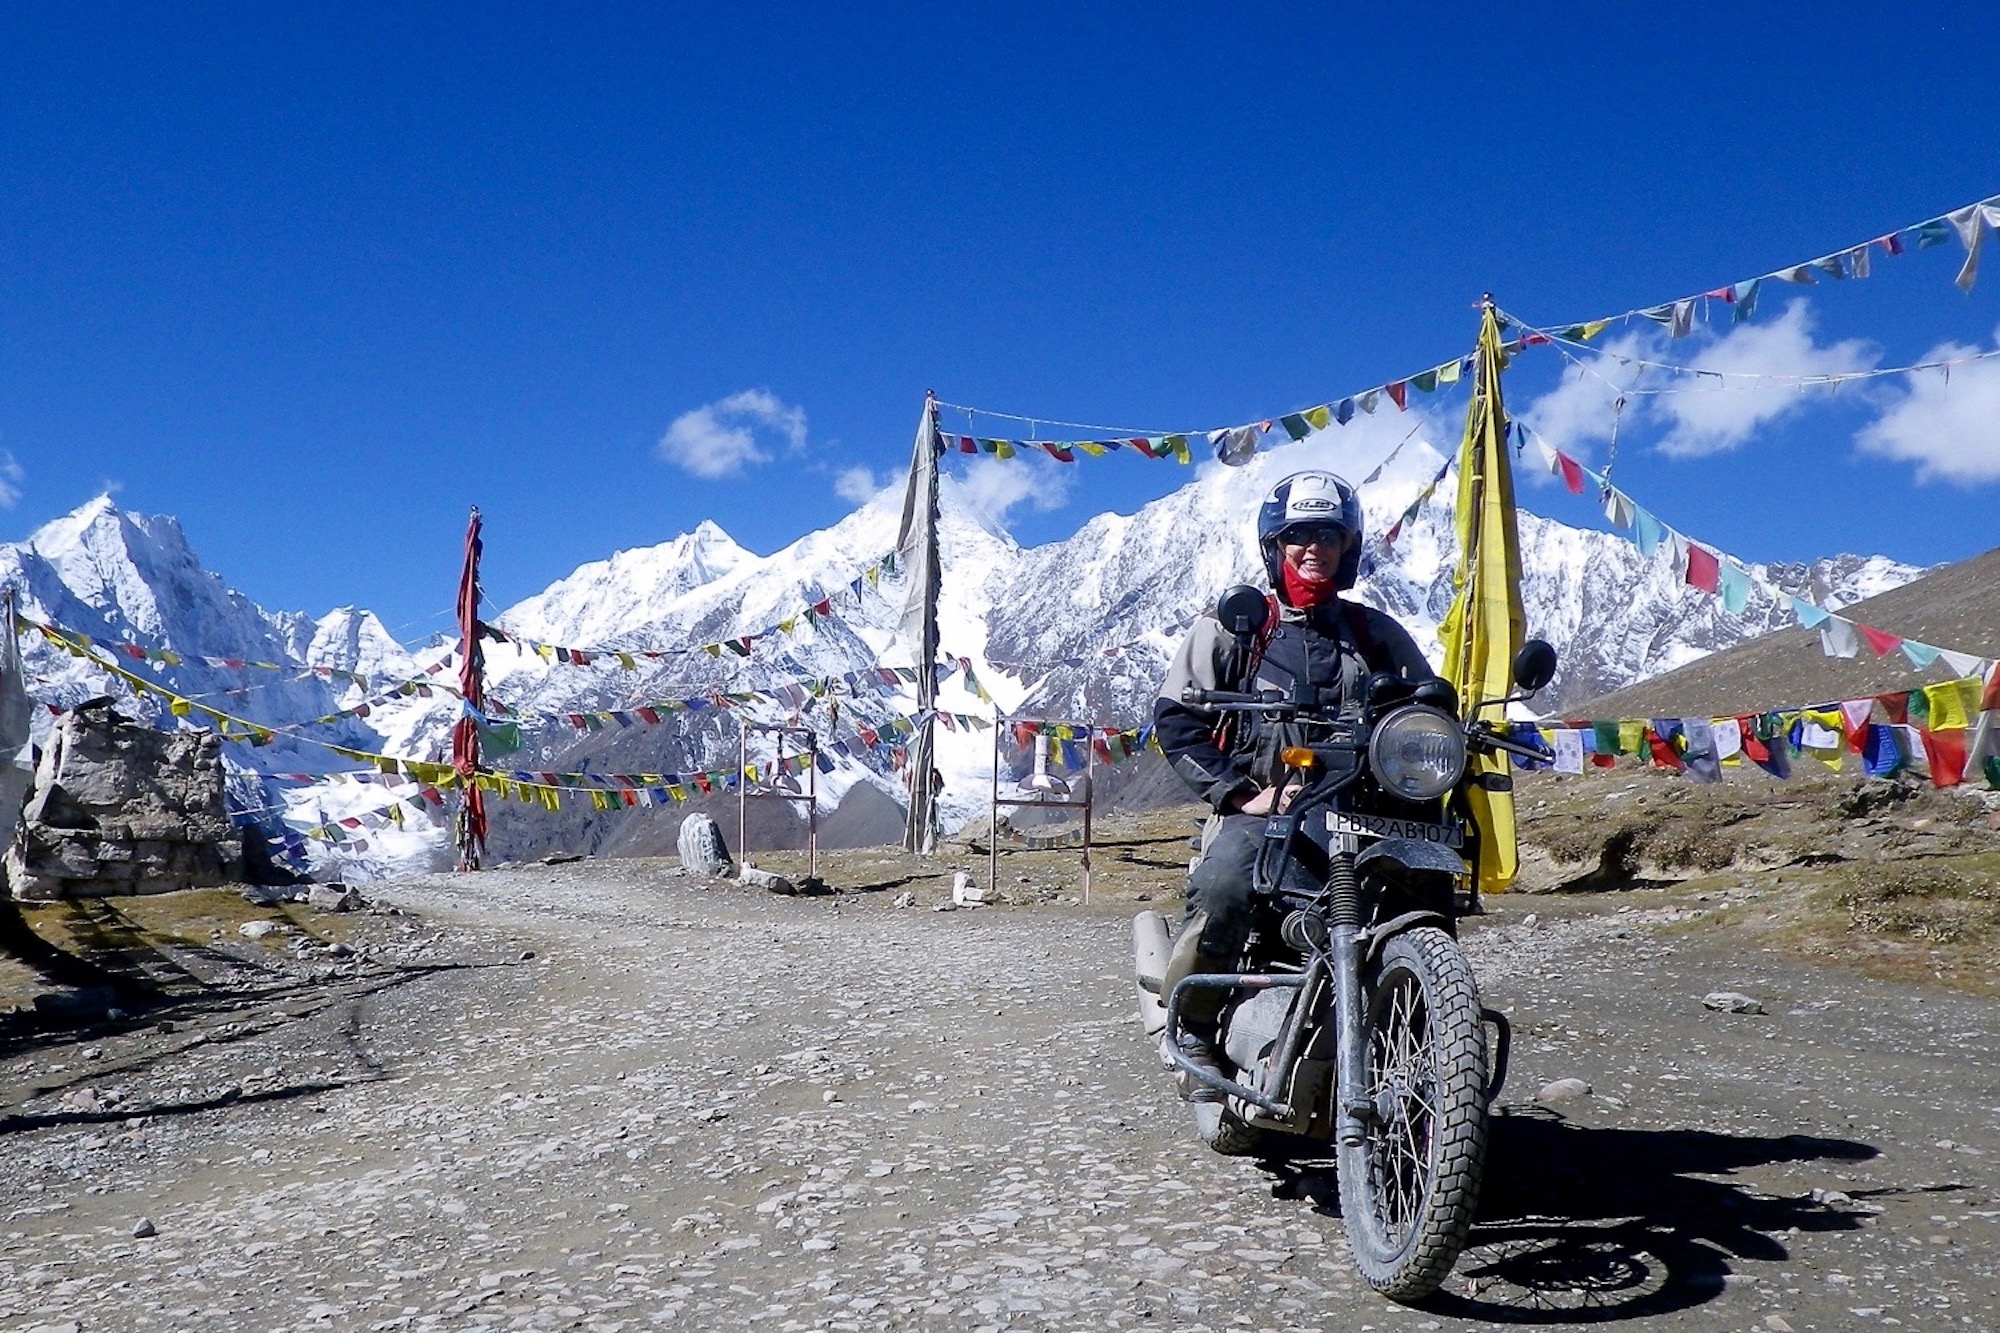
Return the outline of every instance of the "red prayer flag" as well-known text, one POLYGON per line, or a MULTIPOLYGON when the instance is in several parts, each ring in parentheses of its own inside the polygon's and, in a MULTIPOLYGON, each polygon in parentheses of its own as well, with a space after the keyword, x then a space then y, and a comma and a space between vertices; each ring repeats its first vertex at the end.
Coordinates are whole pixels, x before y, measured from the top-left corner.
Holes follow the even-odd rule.
POLYGON ((1864 625, 1857 624, 1856 628, 1878 657, 1885 656, 1899 648, 1903 641, 1902 637, 1864 625))
POLYGON ((1997 663, 1989 673, 1980 706, 1982 711, 2000 710, 2000 663, 1997 663))
POLYGON ((1575 460, 1558 452, 1556 456, 1564 482, 1571 494, 1582 495, 1585 490, 1583 470, 1575 460))
POLYGON ((1890 724, 1901 725, 1908 723, 1908 707, 1909 693, 1902 693, 1875 695, 1875 701, 1881 705, 1890 724))
POLYGON ((1961 785, 1966 761, 1966 731, 1962 729, 1934 732, 1928 729, 1920 729, 1919 733, 1926 751, 1933 785, 1940 788, 1961 785))
POLYGON ((976 438, 969 436, 960 436, 959 441, 959 451, 966 454, 975 454, 979 452, 976 438))
POLYGON ((1688 547, 1688 559, 1686 581, 1688 585, 1712 594, 1718 593, 1720 568, 1717 556, 1703 547, 1690 543, 1688 547))
POLYGON ((1407 383, 1403 381, 1395 381, 1384 386, 1385 391, 1400 410, 1407 410, 1407 383))
POLYGON ((1644 737, 1654 761, 1663 766, 1677 770, 1684 769, 1684 763, 1677 749, 1671 741, 1661 736, 1649 726, 1645 730, 1644 737))

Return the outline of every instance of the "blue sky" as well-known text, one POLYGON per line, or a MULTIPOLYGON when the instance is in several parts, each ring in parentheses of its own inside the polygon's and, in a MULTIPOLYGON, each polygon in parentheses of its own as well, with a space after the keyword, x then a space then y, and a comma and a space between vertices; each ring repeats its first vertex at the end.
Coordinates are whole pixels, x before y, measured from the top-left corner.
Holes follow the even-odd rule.
MULTIPOLYGON (((709 517, 761 552, 832 521, 905 463, 922 393, 1002 411, 1162 430, 1234 425, 1410 375, 1471 347, 1481 291, 1529 321, 1571 322, 1674 299, 1852 244, 2000 191, 1999 25, 1981 5, 1737 7, 1720 19, 1657 6, 1431 7, 1386 18, 1305 12, 1245 17, 1199 6, 884 6, 837 16, 817 7, 17 5, 0 10, 0 536, 17 538, 109 487, 128 510, 178 515, 206 564, 271 609, 369 604, 406 637, 446 626, 466 506, 488 515, 488 592, 503 605, 612 550, 663 541, 709 517)), ((1637 499, 1689 534, 1753 561, 1866 549, 1924 563, 1972 556, 2000 540, 2000 382, 1988 360, 1921 394, 1897 377, 1802 397, 1792 387, 1647 401, 1622 419, 1617 475, 1637 499)), ((2000 319, 2000 245, 1970 297, 1953 288, 1958 245, 1878 261, 1869 281, 1765 292, 1754 340, 1625 341, 1626 351, 1754 370, 1908 364, 1942 346, 1993 349, 2000 319)), ((974 480, 1024 542, 1060 536, 1103 508, 1131 509, 1187 479, 1169 466, 1116 456, 1070 469, 1013 463, 974 480)), ((1601 462, 1609 394, 1562 382, 1563 360, 1542 348, 1509 372, 1509 403, 1601 462)), ((1528 486, 1526 504, 1575 523, 1592 511, 1559 491, 1528 486)))

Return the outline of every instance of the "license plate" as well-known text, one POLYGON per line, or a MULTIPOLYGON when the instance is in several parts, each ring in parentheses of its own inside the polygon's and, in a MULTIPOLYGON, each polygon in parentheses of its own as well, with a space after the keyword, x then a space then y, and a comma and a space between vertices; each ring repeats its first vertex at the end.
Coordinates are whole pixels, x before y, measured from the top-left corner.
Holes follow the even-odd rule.
POLYGON ((1462 829, 1458 825, 1444 826, 1419 821, 1341 812, 1328 812, 1327 823, 1330 832, 1381 838, 1405 838, 1453 848, 1462 847, 1462 829))

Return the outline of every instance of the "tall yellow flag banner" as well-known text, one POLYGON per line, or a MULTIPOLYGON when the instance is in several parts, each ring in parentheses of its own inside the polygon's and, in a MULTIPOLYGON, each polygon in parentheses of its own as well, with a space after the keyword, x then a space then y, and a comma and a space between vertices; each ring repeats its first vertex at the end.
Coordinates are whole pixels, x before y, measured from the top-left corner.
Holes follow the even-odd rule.
MULTIPOLYGON (((1442 676, 1456 688, 1465 719, 1483 711, 1490 722, 1504 726, 1501 700, 1512 684, 1512 660, 1525 636, 1520 587, 1519 540, 1501 383, 1505 362, 1496 310, 1487 302, 1476 357, 1475 389, 1459 458, 1459 483, 1455 518, 1460 557, 1454 574, 1455 600, 1438 629, 1445 654, 1442 676)), ((1507 755, 1488 753, 1471 758, 1466 800, 1476 836, 1476 879, 1481 892, 1504 890, 1516 877, 1518 862, 1512 779, 1507 755)))

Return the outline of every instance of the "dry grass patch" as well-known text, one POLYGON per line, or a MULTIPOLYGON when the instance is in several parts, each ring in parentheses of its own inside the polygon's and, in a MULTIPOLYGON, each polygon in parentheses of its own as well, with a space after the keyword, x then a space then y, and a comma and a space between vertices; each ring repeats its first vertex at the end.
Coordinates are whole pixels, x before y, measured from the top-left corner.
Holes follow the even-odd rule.
MULTIPOLYGON (((175 976, 193 952, 225 945, 238 956, 277 955, 302 934, 326 945, 350 940, 360 926, 356 917, 318 912, 297 903, 263 906, 247 902, 236 887, 219 887, 153 895, 10 903, 25 928, 50 948, 87 968, 121 978, 149 977, 173 990, 175 976), (244 937, 237 928, 250 921, 269 921, 283 928, 254 941, 244 937)), ((61 983, 14 957, 0 957, 0 1010, 29 1007, 38 993, 60 988, 61 983)))

